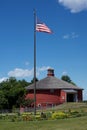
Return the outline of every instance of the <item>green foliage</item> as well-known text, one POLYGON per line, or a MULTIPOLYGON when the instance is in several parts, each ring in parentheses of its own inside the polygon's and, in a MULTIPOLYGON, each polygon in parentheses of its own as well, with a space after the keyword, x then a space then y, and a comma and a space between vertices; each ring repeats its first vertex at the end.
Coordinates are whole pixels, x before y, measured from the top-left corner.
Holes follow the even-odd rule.
POLYGON ((68 75, 64 75, 60 78, 63 80, 76 86, 76 84, 72 81, 68 75))
MULTIPOLYGON (((31 84, 34 83, 34 77, 31 81, 31 84)), ((38 78, 36 78, 35 80, 37 83, 38 79, 38 78)))
POLYGON ((67 117, 81 117, 82 116, 84 112, 83 113, 75 110, 69 110, 69 116, 67 117))
POLYGON ((6 105, 7 107, 8 101, 7 99, 6 99, 4 94, 2 90, 0 90, 0 109, 5 108, 6 105))
POLYGON ((67 114, 63 112, 54 112, 52 115, 52 119, 62 119, 67 118, 67 114))
POLYGON ((22 113, 21 116, 22 120, 25 121, 33 121, 35 119, 33 114, 32 113, 24 112, 26 113, 22 113))
POLYGON ((17 113, 12 113, 0 114, 0 120, 15 122, 22 121, 33 121, 48 120, 55 120, 59 119, 57 120, 62 119, 66 119, 67 117, 67 120, 73 118, 81 117, 86 116, 87 116, 87 110, 83 109, 80 109, 80 111, 78 110, 70 109, 66 111, 53 111, 55 112, 50 111, 40 112, 40 111, 36 113, 36 114, 35 116, 33 112, 25 112, 21 113, 15 112, 17 113))
POLYGON ((33 99, 25 99, 25 95, 24 97, 20 97, 18 101, 20 105, 20 106, 25 107, 30 107, 31 105, 34 101, 33 99))
POLYGON ((44 121, 25 121, 27 122, 23 121, 19 122, 20 121, 14 122, 7 121, 3 122, 5 121, 0 121, 0 129, 3 130, 7 130, 5 129, 12 130, 21 130, 19 129, 28 130, 87 130, 87 116, 85 116, 83 117, 73 118, 69 119, 65 120, 67 119, 56 120, 50 121, 51 120, 47 121, 43 120, 44 121))
POLYGON ((35 120, 39 120, 37 121, 42 120, 41 117, 41 115, 35 115, 35 120))
POLYGON ((16 78, 12 77, 10 77, 10 78, 5 81, 4 80, 1 84, 0 82, 0 109, 12 109, 13 106, 17 107, 21 107, 20 106, 19 98, 22 97, 24 97, 25 93, 26 95, 26 91, 25 87, 30 84, 24 80, 20 81, 21 80, 16 80, 16 78))
POLYGON ((46 119, 46 114, 42 112, 41 113, 41 118, 46 119))
POLYGON ((60 78, 63 80, 70 83, 71 81, 70 77, 68 75, 64 75, 60 78))

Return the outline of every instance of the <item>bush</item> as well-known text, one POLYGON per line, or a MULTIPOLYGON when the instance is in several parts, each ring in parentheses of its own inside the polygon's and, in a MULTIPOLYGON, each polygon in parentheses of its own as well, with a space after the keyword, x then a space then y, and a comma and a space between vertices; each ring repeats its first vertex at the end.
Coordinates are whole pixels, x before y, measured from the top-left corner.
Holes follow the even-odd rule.
POLYGON ((41 118, 47 119, 46 118, 46 114, 42 112, 41 113, 41 118))
POLYGON ((46 117, 49 121, 50 120, 52 116, 52 112, 48 112, 46 113, 46 117))
POLYGON ((67 118, 67 114, 63 112, 56 112, 52 114, 52 119, 62 119, 67 118))
POLYGON ((41 117, 41 115, 35 115, 35 120, 42 120, 41 117))
POLYGON ((27 115, 22 115, 22 117, 23 121, 32 121, 33 120, 33 116, 31 115, 25 114, 27 115))
POLYGON ((2 119, 2 115, 0 113, 0 121, 2 119))

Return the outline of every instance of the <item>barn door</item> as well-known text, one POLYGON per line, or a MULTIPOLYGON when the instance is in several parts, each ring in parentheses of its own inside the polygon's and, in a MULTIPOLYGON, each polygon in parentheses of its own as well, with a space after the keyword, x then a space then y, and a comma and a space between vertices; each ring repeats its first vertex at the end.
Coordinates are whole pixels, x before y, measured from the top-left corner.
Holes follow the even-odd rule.
POLYGON ((75 102, 75 94, 69 93, 67 93, 67 102, 75 102))

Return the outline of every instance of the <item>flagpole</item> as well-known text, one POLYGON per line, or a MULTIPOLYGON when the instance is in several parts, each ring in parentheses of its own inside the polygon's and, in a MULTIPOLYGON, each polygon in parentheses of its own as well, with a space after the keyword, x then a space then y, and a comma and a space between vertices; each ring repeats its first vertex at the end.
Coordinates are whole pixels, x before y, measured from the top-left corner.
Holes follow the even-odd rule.
POLYGON ((36 10, 34 8, 34 115, 36 115, 36 10))

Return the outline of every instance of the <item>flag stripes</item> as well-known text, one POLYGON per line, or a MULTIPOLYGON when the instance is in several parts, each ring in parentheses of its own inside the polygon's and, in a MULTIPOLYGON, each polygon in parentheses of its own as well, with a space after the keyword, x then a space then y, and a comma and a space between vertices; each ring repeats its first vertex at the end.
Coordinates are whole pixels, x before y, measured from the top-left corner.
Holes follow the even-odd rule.
POLYGON ((47 26, 43 23, 41 23, 40 21, 36 23, 36 31, 41 32, 52 33, 52 30, 47 26))

